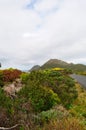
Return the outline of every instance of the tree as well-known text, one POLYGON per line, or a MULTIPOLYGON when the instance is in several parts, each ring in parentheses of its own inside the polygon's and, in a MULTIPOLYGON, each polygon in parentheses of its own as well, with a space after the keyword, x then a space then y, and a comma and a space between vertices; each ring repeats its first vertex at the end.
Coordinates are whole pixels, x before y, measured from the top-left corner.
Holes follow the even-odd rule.
POLYGON ((1 68, 1 64, 0 62, 0 66, 1 68))

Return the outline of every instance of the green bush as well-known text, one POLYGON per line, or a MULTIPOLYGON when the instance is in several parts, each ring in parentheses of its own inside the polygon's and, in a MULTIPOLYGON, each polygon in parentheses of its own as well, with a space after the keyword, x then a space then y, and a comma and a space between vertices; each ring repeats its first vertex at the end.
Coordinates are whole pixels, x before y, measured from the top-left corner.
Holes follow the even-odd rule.
POLYGON ((29 78, 29 73, 22 73, 20 76, 20 77, 22 81, 22 82, 26 84, 29 78))
POLYGON ((59 99, 57 94, 56 94, 49 88, 41 86, 36 86, 36 84, 32 84, 34 85, 28 86, 24 88, 19 92, 19 96, 21 97, 21 95, 26 98, 27 101, 30 100, 35 111, 41 111, 50 109, 51 107, 60 102, 60 99, 59 99))
POLYGON ((62 75, 61 72, 55 70, 51 70, 49 74, 50 77, 58 77, 62 75))
MULTIPOLYGON (((62 104, 68 108, 70 107, 70 106, 78 95, 77 94, 77 93, 74 80, 67 75, 66 76, 62 70, 61 72, 54 70, 42 70, 38 71, 34 71, 29 74, 28 83, 29 84, 31 83, 32 85, 31 86, 40 86, 45 87, 45 85, 47 89, 47 87, 50 88, 52 91, 53 89, 53 92, 57 94, 60 99, 62 104)), ((32 88, 34 89, 36 87, 32 88)))
POLYGON ((52 77, 54 78, 49 77, 48 80, 48 84, 51 89, 56 93, 57 93, 60 99, 61 99, 61 103, 68 108, 69 106, 70 108, 70 106, 76 98, 77 98, 78 94, 76 89, 74 80, 67 76, 62 75, 64 76, 52 77))
POLYGON ((60 120, 64 118, 65 117, 69 117, 70 116, 69 113, 65 110, 66 109, 61 106, 58 107, 57 105, 57 108, 53 108, 49 110, 45 111, 42 111, 42 112, 38 114, 38 122, 43 123, 50 122, 48 121, 54 120, 58 118, 60 120))
POLYGON ((51 106, 53 106, 60 102, 60 100, 57 95, 58 94, 56 94, 50 89, 42 87, 38 87, 40 88, 37 88, 36 92, 31 92, 33 93, 29 96, 31 96, 32 104, 34 106, 35 110, 40 111, 47 110, 51 108, 53 107, 51 106))
POLYGON ((13 103, 11 99, 9 98, 11 97, 7 97, 2 88, 0 88, 0 106, 1 108, 5 108, 7 110, 8 114, 12 114, 13 111, 12 108, 13 103))

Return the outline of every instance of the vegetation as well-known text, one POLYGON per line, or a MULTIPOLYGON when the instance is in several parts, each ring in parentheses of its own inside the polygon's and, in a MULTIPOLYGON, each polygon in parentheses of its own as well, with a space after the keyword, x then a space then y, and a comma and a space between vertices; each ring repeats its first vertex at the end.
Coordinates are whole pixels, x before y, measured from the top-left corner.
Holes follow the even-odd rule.
POLYGON ((80 64, 67 63, 67 62, 61 60, 55 59, 51 59, 46 62, 41 66, 35 65, 37 66, 32 67, 31 71, 34 70, 38 70, 42 69, 42 70, 46 69, 59 68, 66 68, 68 70, 72 70, 74 72, 82 71, 80 72, 86 71, 86 65, 80 64))
POLYGON ((29 73, 22 73, 20 76, 21 79, 23 83, 27 83, 27 82, 29 78, 29 73))
POLYGON ((86 76, 86 71, 78 71, 77 74, 81 75, 86 76))
POLYGON ((4 84, 3 78, 4 76, 3 77, 3 72, 4 71, 0 70, 0 86, 1 88, 4 84))
POLYGON ((11 69, 5 70, 3 70, 3 81, 6 82, 12 82, 13 81, 17 78, 19 78, 19 76, 20 76, 22 72, 20 70, 9 68, 11 69))
POLYGON ((53 129, 58 130, 84 130, 84 127, 80 124, 79 123, 78 119, 72 118, 65 118, 67 119, 58 120, 54 120, 50 122, 50 123, 45 125, 45 127, 41 130, 55 130, 53 129))
POLYGON ((86 91, 84 90, 77 84, 75 82, 72 78, 68 77, 71 72, 71 69, 55 68, 54 69, 40 70, 32 71, 29 73, 25 73, 18 70, 13 69, 5 70, 0 71, 0 122, 0 126, 3 127, 11 127, 17 125, 15 124, 20 124, 14 129, 17 130, 67 130, 86 130, 86 109, 85 111, 86 105, 86 91), (13 83, 16 78, 20 78, 20 79, 24 85, 20 91, 13 97, 8 95, 4 92, 4 85, 5 85, 10 82, 13 83))
POLYGON ((27 87, 26 87, 22 89, 19 93, 19 97, 22 97, 22 95, 24 99, 25 97, 27 101, 30 100, 35 111, 40 112, 41 111, 50 109, 50 108, 60 102, 60 100, 57 94, 56 94, 49 88, 44 87, 40 86, 33 86, 35 85, 27 87))
POLYGON ((69 77, 67 76, 69 75, 64 75, 64 70, 63 72, 61 71, 62 72, 55 70, 49 70, 43 71, 39 70, 41 71, 34 71, 30 73, 28 82, 30 85, 30 82, 34 82, 32 83, 38 85, 43 85, 41 86, 52 89, 54 92, 55 93, 58 95, 63 105, 68 107, 73 101, 77 96, 77 92, 74 84, 74 80, 69 77))
POLYGON ((5 85, 3 84, 7 82, 12 82, 17 78, 19 78, 22 72, 20 70, 9 68, 11 69, 0 70, 0 86, 1 86, 5 85))

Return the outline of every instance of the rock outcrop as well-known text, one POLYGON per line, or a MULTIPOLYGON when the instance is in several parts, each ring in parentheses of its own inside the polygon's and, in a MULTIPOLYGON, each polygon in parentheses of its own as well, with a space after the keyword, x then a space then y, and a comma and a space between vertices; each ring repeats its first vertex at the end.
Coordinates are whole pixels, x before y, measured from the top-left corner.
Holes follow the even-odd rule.
POLYGON ((16 92, 17 93, 21 90, 24 85, 22 83, 20 79, 17 79, 12 83, 4 86, 3 88, 7 95, 12 96, 10 97, 15 97, 16 96, 16 92))

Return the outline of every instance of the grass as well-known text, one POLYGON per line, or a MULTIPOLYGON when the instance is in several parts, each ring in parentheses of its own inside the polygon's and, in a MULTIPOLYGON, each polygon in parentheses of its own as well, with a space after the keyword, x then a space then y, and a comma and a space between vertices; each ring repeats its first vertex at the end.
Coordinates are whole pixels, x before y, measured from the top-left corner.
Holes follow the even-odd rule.
POLYGON ((71 116, 76 117, 80 120, 81 124, 83 124, 86 130, 86 90, 84 90, 77 82, 76 86, 78 93, 78 97, 74 102, 72 108, 68 111, 73 115, 71 116))
POLYGON ((84 125, 81 125, 78 119, 74 118, 65 118, 67 119, 57 120, 59 119, 55 120, 49 122, 51 123, 45 124, 45 126, 41 129, 39 130, 85 130, 83 126, 84 125))

